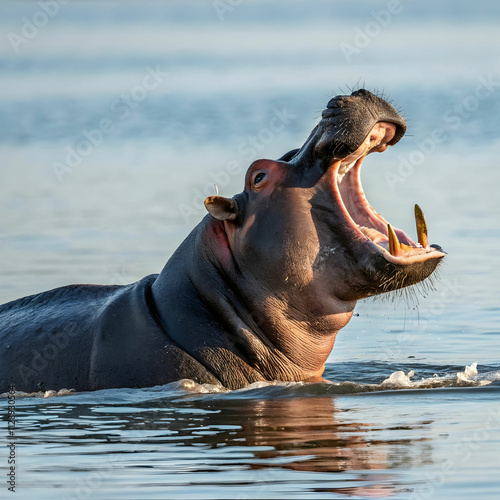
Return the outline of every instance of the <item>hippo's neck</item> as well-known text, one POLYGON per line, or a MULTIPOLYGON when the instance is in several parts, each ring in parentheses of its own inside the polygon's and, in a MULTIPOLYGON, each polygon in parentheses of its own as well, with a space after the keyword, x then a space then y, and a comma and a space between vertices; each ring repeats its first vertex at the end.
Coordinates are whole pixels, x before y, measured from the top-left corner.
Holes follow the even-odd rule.
POLYGON ((268 288, 260 290, 255 289, 256 284, 246 282, 244 272, 234 267, 229 249, 220 244, 220 238, 214 235, 219 223, 207 216, 192 232, 170 259, 152 287, 153 295, 161 321, 169 338, 196 359, 226 387, 237 388, 261 380, 309 381, 320 380, 326 359, 330 353, 334 343, 336 334, 350 319, 354 303, 345 304, 345 310, 333 315, 317 313, 312 317, 304 313, 290 314, 290 305, 270 294, 268 288))

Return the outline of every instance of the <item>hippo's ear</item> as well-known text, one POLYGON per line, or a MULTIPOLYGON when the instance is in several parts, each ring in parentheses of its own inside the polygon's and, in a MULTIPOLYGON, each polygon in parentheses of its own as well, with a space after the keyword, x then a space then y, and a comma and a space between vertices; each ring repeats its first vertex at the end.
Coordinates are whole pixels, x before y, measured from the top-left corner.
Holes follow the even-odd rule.
POLYGON ((238 211, 238 206, 235 200, 219 196, 209 196, 204 203, 207 210, 215 219, 222 220, 234 220, 237 218, 239 210, 238 211))

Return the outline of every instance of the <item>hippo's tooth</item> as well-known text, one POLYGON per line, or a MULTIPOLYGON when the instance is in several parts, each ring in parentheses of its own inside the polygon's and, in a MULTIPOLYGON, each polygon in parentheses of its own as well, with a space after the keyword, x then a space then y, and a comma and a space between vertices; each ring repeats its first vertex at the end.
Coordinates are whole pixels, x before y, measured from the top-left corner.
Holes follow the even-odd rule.
POLYGON ((374 243, 377 244, 383 241, 383 242, 387 241, 387 236, 374 228, 362 226, 358 226, 361 232, 369 239, 374 243))
POLYGON ((395 232, 390 224, 387 225, 387 226, 389 242, 389 251, 393 256, 397 256, 401 255, 402 251, 401 246, 395 232))
POLYGON ((416 203, 415 208, 415 216, 418 241, 421 246, 425 248, 428 246, 427 229, 426 221, 423 213, 420 207, 416 203))

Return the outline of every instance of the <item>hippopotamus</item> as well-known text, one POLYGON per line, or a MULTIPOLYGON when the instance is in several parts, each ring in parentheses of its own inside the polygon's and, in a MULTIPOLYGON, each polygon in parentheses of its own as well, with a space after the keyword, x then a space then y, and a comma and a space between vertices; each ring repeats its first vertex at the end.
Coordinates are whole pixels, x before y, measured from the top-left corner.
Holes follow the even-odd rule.
POLYGON ((330 99, 320 120, 301 148, 292 150, 277 160, 259 159, 248 167, 243 191, 229 199, 217 194, 204 200, 208 213, 172 255, 160 274, 150 275, 135 283, 123 286, 71 285, 12 301, 0 307, 0 393, 12 389, 29 392, 67 388, 84 391, 112 388, 136 388, 161 385, 182 379, 236 389, 258 381, 287 381, 320 382, 337 334, 350 320, 358 300, 416 284, 431 275, 445 255, 440 246, 428 244, 426 222, 422 211, 416 206, 417 242, 389 223, 370 206, 363 193, 360 178, 361 164, 368 153, 381 152, 397 143, 406 132, 405 120, 392 105, 373 93, 362 89, 330 99))

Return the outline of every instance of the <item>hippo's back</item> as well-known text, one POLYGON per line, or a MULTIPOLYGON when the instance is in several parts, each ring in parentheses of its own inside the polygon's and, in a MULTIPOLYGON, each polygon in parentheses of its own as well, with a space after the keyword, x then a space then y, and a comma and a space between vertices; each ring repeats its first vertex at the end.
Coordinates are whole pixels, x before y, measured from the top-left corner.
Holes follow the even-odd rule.
POLYGON ((13 301, 0 306, 0 393, 8 391, 8 385, 13 384, 16 390, 28 392, 49 389, 73 388, 78 389, 86 386, 88 382, 88 370, 92 341, 98 318, 106 305, 122 286, 70 285, 13 301))

